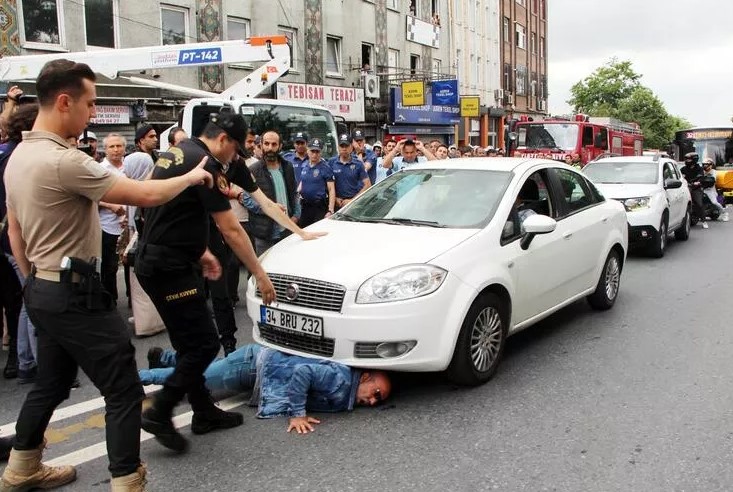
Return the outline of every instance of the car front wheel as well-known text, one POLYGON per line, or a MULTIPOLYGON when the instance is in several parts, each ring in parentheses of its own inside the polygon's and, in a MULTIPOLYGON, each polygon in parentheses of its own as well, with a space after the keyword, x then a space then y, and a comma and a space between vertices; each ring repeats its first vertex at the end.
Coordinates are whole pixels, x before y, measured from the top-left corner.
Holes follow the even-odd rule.
POLYGON ((688 205, 685 216, 681 225, 675 232, 675 237, 677 240, 684 241, 688 240, 689 238, 691 226, 691 215, 690 211, 691 207, 688 205))
POLYGON ((479 296, 474 302, 469 310, 461 328, 451 363, 448 370, 452 381, 462 385, 475 386, 487 382, 495 373, 503 354, 508 326, 507 307, 496 294, 488 292, 479 296))
POLYGON ((620 280, 622 267, 620 254, 615 250, 611 250, 605 262, 595 290, 587 299, 592 308, 599 310, 607 310, 613 307, 617 298, 620 286, 620 280))
POLYGON ((655 237, 653 243, 649 247, 649 255, 655 258, 663 258, 666 249, 668 232, 667 217, 666 212, 662 217, 660 224, 659 229, 655 237))

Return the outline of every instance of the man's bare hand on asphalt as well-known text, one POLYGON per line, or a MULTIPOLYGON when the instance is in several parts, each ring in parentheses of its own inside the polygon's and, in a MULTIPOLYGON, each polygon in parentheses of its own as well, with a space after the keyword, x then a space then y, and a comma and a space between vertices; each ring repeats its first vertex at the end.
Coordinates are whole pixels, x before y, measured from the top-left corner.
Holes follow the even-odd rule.
POLYGON ((288 433, 294 430, 299 434, 305 434, 309 432, 314 432, 315 428, 312 424, 320 424, 320 420, 312 417, 304 416, 302 417, 290 417, 289 423, 287 431, 288 433))

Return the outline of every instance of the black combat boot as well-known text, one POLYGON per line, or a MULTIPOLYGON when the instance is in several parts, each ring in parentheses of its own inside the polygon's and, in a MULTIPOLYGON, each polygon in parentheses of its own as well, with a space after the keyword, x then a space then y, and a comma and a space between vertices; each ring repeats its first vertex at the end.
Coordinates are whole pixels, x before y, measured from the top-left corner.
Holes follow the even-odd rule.
POLYGON ((184 453, 188 448, 188 442, 178 431, 174 426, 172 420, 173 409, 181 400, 185 394, 184 391, 166 386, 154 397, 153 405, 142 413, 142 429, 149 433, 154 435, 156 439, 161 445, 178 453, 184 453))
POLYGON ((193 412, 191 431, 195 434, 205 434, 215 430, 232 428, 243 424, 243 416, 241 413, 225 411, 217 407, 213 399, 208 391, 201 391, 194 395, 189 394, 189 400, 192 406, 193 412))

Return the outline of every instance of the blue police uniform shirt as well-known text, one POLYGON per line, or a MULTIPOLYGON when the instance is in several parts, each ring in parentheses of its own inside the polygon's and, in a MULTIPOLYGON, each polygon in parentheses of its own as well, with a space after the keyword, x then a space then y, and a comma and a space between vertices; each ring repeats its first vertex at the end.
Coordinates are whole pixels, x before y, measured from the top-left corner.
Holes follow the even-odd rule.
MULTIPOLYGON (((372 185, 376 183, 377 173, 377 163, 378 159, 374 152, 368 149, 365 149, 365 153, 364 162, 367 162, 371 164, 371 168, 367 172, 369 178, 372 185)), ((358 160, 358 156, 353 152, 353 157, 358 160)))
POLYGON ((287 160, 292 164, 296 181, 296 187, 300 180, 301 172, 303 167, 308 165, 309 160, 307 154, 302 158, 299 157, 296 152, 290 151, 282 155, 282 157, 287 160))
POLYGON ((332 170, 334 175, 336 196, 340 198, 352 198, 363 188, 363 180, 368 178, 363 163, 353 156, 350 162, 344 164, 339 160, 339 156, 336 156, 327 161, 332 170))
POLYGON ((300 177, 301 187, 301 196, 304 200, 309 202, 322 201, 326 200, 328 195, 327 182, 334 182, 334 175, 332 170, 326 161, 322 159, 318 164, 312 167, 309 163, 303 166, 300 177))

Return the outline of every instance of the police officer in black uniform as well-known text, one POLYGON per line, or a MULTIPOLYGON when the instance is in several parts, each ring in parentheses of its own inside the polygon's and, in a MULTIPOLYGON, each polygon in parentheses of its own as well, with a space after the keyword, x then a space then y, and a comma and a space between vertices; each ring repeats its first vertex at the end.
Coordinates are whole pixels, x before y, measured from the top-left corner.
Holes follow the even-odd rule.
MULTIPOLYGON (((192 433, 201 434, 217 429, 231 428, 242 424, 244 418, 239 413, 223 411, 216 406, 204 384, 203 373, 219 351, 217 332, 207 308, 203 287, 203 277, 215 279, 221 275, 221 265, 207 248, 209 232, 209 215, 213 218, 223 238, 252 274, 267 305, 276 299, 273 285, 259 263, 247 235, 230 208, 228 197, 229 183, 224 172, 226 166, 234 160, 244 144, 247 128, 241 115, 230 113, 214 114, 199 138, 184 140, 161 155, 154 169, 152 179, 163 179, 186 173, 204 157, 209 158, 205 168, 214 175, 215 186, 211 189, 201 186, 189 189, 167 204, 145 210, 144 215, 145 222, 136 263, 136 271, 141 284, 157 308, 167 328, 173 346, 178 353, 177 364, 174 372, 154 399, 152 407, 143 412, 142 427, 167 448, 180 452, 187 450, 188 442, 172 425, 173 408, 187 395, 193 410, 192 433)), ((248 193, 256 192, 258 188, 247 168, 242 166, 243 178, 238 182, 248 193)))

